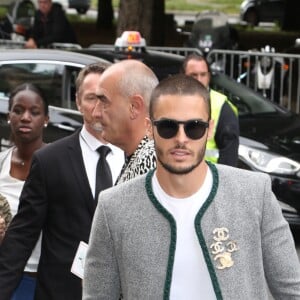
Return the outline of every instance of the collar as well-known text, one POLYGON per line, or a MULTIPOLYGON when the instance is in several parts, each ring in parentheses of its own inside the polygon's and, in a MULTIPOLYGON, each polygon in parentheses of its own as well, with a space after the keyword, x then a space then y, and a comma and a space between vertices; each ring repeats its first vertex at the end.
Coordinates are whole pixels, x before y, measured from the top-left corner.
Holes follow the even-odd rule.
POLYGON ((80 133, 81 137, 86 144, 92 151, 96 151, 97 148, 104 144, 94 136, 87 131, 87 130, 84 125, 80 133))
POLYGON ((91 150, 92 151, 96 151, 100 146, 104 145, 108 146, 111 150, 111 154, 115 154, 118 149, 120 152, 119 148, 109 143, 102 142, 94 136, 88 132, 84 125, 83 126, 81 130, 80 135, 82 139, 91 150))
POLYGON ((127 166, 130 162, 132 160, 134 161, 136 157, 137 155, 138 157, 139 152, 146 147, 145 145, 149 143, 151 141, 149 137, 146 134, 140 142, 133 154, 126 156, 125 154, 125 161, 127 166))

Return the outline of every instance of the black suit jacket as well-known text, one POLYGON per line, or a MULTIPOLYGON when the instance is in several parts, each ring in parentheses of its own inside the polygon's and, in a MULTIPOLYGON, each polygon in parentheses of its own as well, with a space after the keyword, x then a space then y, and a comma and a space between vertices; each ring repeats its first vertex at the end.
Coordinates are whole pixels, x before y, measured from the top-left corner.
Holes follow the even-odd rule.
POLYGON ((79 131, 74 134, 53 143, 36 152, 33 159, 29 176, 25 183, 20 199, 19 210, 8 229, 6 236, 0 248, 0 300, 9 300, 21 277, 24 267, 39 236, 41 229, 43 234, 41 256, 38 269, 37 280, 36 299, 41 300, 51 299, 56 300, 63 299, 74 300, 82 298, 81 280, 70 272, 73 259, 80 241, 88 242, 91 225, 96 203, 92 195, 84 165, 82 154, 79 142, 79 131))
POLYGON ((37 10, 35 14, 34 23, 30 35, 35 41, 39 48, 47 48, 52 43, 58 42, 65 43, 77 43, 77 40, 75 32, 73 29, 71 24, 68 20, 64 11, 62 7, 59 3, 53 3, 50 11, 46 17, 42 14, 40 10, 37 10))

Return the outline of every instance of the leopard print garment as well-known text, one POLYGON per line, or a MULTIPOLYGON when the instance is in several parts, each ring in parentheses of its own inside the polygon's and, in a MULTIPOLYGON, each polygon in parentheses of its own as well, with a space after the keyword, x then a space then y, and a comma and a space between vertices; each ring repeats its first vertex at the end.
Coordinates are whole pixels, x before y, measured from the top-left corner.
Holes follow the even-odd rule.
POLYGON ((0 194, 0 217, 1 215, 4 219, 7 227, 10 222, 12 218, 12 217, 9 204, 5 197, 0 194))
POLYGON ((124 164, 124 165, 118 179, 117 178, 116 184, 118 184, 129 180, 139 175, 145 174, 151 169, 156 168, 156 158, 155 154, 154 141, 145 136, 141 141, 136 150, 130 158, 128 162, 124 164))

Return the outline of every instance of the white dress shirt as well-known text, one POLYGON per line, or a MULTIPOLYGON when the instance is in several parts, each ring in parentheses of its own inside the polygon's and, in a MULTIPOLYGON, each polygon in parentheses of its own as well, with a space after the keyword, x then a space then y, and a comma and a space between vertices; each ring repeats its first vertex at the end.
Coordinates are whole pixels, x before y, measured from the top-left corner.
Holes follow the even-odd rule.
MULTIPOLYGON (((86 172, 93 196, 95 196, 95 188, 96 172, 96 168, 99 157, 99 153, 97 152, 97 148, 104 144, 96 138, 92 135, 86 130, 84 125, 80 133, 80 144, 83 156, 84 163, 86 172)), ((106 157, 111 170, 113 182, 114 184, 121 171, 125 158, 124 152, 119 148, 111 144, 105 144, 106 146, 110 147, 111 151, 106 157)))

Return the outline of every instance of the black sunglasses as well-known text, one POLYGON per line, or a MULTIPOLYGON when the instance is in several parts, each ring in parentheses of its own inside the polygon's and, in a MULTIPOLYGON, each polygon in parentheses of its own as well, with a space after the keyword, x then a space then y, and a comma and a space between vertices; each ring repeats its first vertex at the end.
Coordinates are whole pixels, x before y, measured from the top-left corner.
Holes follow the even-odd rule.
POLYGON ((209 127, 209 123, 198 119, 194 119, 185 121, 179 121, 171 119, 163 119, 159 120, 152 120, 153 125, 157 127, 157 131, 160 136, 165 139, 169 139, 172 138, 177 135, 179 128, 179 124, 183 124, 185 133, 188 138, 195 140, 202 138, 205 133, 206 129, 209 127))

